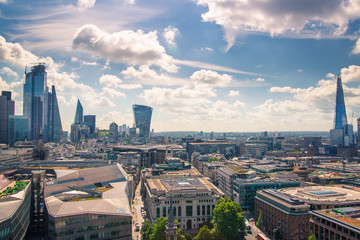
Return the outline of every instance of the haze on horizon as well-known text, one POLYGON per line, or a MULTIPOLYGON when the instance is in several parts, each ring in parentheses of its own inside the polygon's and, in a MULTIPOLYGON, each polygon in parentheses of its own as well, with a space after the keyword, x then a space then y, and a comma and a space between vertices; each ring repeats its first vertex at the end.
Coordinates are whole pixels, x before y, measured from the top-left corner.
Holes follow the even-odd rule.
POLYGON ((74 120, 77 98, 82 102, 85 115, 95 114, 97 127, 107 129, 112 121, 133 126, 132 104, 148 105, 154 108, 151 126, 156 132, 173 131, 236 132, 287 131, 328 131, 333 125, 337 73, 342 75, 343 85, 349 123, 355 124, 356 118, 360 117, 360 0, 293 1, 279 0, 260 1, 208 0, 165 1, 155 0, 119 0, 98 1, 94 0, 50 1, 0 0, 0 90, 11 90, 16 104, 16 114, 22 115, 24 69, 38 62, 46 62, 48 77, 48 86, 55 83, 63 127, 67 131, 74 120))

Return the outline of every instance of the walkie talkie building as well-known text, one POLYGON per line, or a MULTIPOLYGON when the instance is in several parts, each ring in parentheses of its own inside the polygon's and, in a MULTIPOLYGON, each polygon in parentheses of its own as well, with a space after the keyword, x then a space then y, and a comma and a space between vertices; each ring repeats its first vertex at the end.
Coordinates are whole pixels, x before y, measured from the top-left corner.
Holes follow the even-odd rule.
POLYGON ((139 129, 139 137, 149 137, 150 133, 150 128, 152 112, 152 108, 148 106, 135 104, 133 105, 133 109, 134 117, 135 127, 139 129))

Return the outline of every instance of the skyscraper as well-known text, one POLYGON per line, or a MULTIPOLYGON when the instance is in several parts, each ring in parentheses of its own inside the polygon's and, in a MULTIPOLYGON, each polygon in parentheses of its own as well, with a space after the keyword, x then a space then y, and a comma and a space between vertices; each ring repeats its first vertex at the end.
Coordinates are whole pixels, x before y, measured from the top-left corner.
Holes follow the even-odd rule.
POLYGON ((336 102, 335 112, 334 129, 342 129, 346 126, 347 122, 346 110, 345 105, 344 95, 342 85, 341 75, 338 75, 337 80, 336 102))
POLYGON ((15 107, 14 101, 11 100, 11 92, 7 91, 2 91, 2 95, 0 97, 0 143, 4 143, 9 144, 9 117, 10 115, 14 115, 14 111, 15 107))
POLYGON ((133 106, 133 110, 134 116, 135 127, 139 129, 139 137, 149 137, 150 133, 150 128, 152 112, 152 108, 148 106, 134 104, 133 106))
POLYGON ((343 89, 342 84, 341 75, 338 75, 337 79, 336 102, 335 110, 334 129, 330 130, 330 145, 333 146, 348 146, 354 142, 353 127, 351 124, 347 124, 347 120, 345 103, 343 89))
POLYGON ((28 130, 29 124, 29 120, 28 116, 26 116, 10 115, 9 120, 9 143, 11 146, 17 141, 23 141, 28 139, 29 129, 28 130))
POLYGON ((62 127, 59 109, 56 93, 55 87, 56 86, 52 85, 52 90, 51 94, 49 91, 48 96, 48 132, 47 140, 50 141, 55 142, 59 142, 61 138, 62 140, 63 134, 62 127))
POLYGON ((109 126, 109 139, 113 141, 117 141, 118 139, 118 125, 114 122, 112 122, 109 126))
POLYGON ((48 121, 48 105, 47 96, 48 92, 47 81, 47 73, 45 70, 45 64, 39 64, 32 67, 30 72, 26 73, 25 77, 25 81, 23 89, 23 115, 29 117, 30 131, 30 139, 38 140, 40 132, 41 127, 46 140, 47 139, 48 121))
POLYGON ((74 124, 79 124, 83 123, 83 108, 79 100, 80 99, 78 99, 76 111, 74 122, 74 124))
POLYGON ((84 125, 88 126, 89 128, 90 134, 90 138, 94 138, 96 125, 96 115, 84 115, 84 125))

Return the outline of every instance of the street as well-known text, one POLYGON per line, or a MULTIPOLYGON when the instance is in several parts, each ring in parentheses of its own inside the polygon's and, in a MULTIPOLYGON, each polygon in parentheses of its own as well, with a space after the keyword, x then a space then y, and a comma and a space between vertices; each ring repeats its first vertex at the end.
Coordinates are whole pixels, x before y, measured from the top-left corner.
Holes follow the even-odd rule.
POLYGON ((133 239, 138 240, 142 239, 141 238, 140 231, 135 231, 135 223, 139 223, 140 225, 140 230, 144 220, 141 213, 141 207, 144 207, 144 202, 143 204, 142 198, 140 194, 140 184, 141 186, 140 182, 136 188, 135 195, 132 206, 133 219, 132 230, 132 235, 133 239))

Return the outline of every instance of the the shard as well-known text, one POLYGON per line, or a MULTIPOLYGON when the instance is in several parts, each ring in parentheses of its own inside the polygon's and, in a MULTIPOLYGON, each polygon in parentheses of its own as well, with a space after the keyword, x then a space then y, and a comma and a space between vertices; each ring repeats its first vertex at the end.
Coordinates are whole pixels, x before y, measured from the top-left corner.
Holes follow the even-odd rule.
POLYGON ((334 129, 343 129, 347 124, 347 120, 345 104, 344 95, 342 85, 341 75, 338 75, 337 80, 336 102, 335 112, 335 116, 334 125, 335 123, 334 129))

